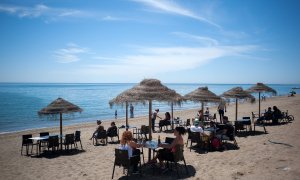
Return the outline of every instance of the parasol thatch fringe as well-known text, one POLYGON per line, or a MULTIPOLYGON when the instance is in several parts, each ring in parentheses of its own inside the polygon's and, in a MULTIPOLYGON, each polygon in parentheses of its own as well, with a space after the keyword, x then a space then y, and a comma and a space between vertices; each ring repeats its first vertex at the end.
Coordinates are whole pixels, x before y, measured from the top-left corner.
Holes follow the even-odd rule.
POLYGON ((257 83, 257 84, 251 87, 247 90, 247 92, 254 93, 265 92, 269 92, 273 94, 273 95, 277 95, 277 91, 270 87, 262 83, 257 83))
POLYGON ((183 100, 183 97, 174 90, 170 89, 162 84, 159 80, 155 79, 145 79, 142 81, 137 85, 130 89, 126 90, 115 98, 109 101, 109 103, 111 107, 116 104, 120 104, 124 105, 126 102, 131 103, 137 103, 139 102, 145 104, 148 100, 155 101, 165 101, 169 103, 172 103, 180 105, 183 100))
POLYGON ((82 110, 81 108, 74 104, 67 101, 62 98, 58 98, 52 102, 46 107, 42 109, 37 113, 40 115, 44 115, 53 114, 66 113, 81 112, 82 110))
POLYGON ((184 99, 189 100, 196 102, 218 102, 222 99, 214 93, 210 91, 209 91, 207 87, 200 87, 195 90, 189 93, 184 96, 184 99))

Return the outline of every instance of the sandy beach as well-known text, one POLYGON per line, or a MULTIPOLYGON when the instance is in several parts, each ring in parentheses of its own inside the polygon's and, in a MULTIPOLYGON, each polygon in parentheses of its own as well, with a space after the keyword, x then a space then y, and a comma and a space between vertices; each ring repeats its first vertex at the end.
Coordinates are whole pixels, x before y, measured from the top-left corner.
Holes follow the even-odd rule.
MULTIPOLYGON (((240 149, 236 150, 226 150, 222 152, 218 152, 199 153, 194 150, 190 151, 185 147, 184 155, 189 169, 189 175, 185 175, 183 170, 181 173, 182 177, 186 179, 275 179, 288 179, 293 180, 300 179, 300 141, 298 140, 300 136, 300 110, 300 95, 293 97, 274 97, 262 102, 262 111, 270 106, 276 105, 280 110, 284 111, 288 110, 290 114, 294 115, 295 119, 292 123, 274 126, 266 126, 268 134, 264 134, 262 128, 259 127, 255 130, 260 131, 254 136, 236 137, 240 149)), ((63 127, 63 134, 72 133, 76 130, 80 130, 82 134, 83 151, 79 151, 75 153, 48 157, 40 157, 20 156, 22 134, 30 133, 34 136, 38 136, 39 132, 48 131, 52 134, 58 134, 60 128, 54 128, 40 129, 0 135, 1 148, 0 149, 0 167, 1 179, 5 180, 12 179, 73 179, 111 179, 114 159, 114 149, 119 146, 116 144, 109 144, 106 146, 94 146, 89 138, 96 127, 96 122, 63 127)), ((252 111, 257 113, 258 109, 258 103, 251 104, 247 102, 239 103, 238 117, 250 116, 252 111)), ((176 173, 158 174, 153 175, 146 170, 142 178, 147 179, 176 179, 176 173)), ((194 117, 197 111, 196 109, 174 112, 174 116, 185 119, 194 117)), ((139 127, 143 124, 148 124, 147 116, 134 118, 129 121, 130 125, 139 127)), ((235 114, 235 104, 230 104, 227 108, 226 114, 232 122, 235 114)), ((124 178, 122 168, 116 167, 114 179, 124 178)), ((162 133, 152 135, 155 140, 159 134, 163 139, 167 136, 172 138, 174 134, 162 133)), ((116 122, 117 126, 125 124, 124 119, 118 119, 116 122)), ((109 127, 110 121, 104 121, 105 130, 109 127)), ((216 108, 210 108, 211 113, 216 113, 216 108)), ((140 179, 142 177, 136 176, 132 178, 140 179)), ((163 117, 164 111, 158 114, 163 117)), ((120 129, 120 134, 125 130, 120 129)))

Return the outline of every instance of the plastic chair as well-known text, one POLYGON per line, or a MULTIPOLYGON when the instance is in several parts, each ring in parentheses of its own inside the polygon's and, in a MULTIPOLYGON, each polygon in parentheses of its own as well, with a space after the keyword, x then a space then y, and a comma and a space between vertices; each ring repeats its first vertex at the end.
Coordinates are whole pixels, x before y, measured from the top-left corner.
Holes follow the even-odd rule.
POLYGON ((67 150, 65 149, 69 150, 69 146, 71 146, 71 149, 73 144, 75 148, 75 138, 73 133, 71 134, 67 134, 66 133, 64 142, 65 150, 67 150))
POLYGON ((173 160, 168 160, 167 162, 169 163, 170 162, 174 164, 175 166, 178 178, 180 177, 179 175, 178 162, 183 161, 184 163, 185 168, 187 176, 188 174, 188 170, 184 156, 183 151, 184 153, 184 146, 182 145, 176 145, 175 148, 175 152, 173 154, 174 157, 173 160))
POLYGON ((48 143, 48 151, 51 147, 52 151, 53 151, 58 149, 59 147, 59 140, 58 135, 54 135, 56 136, 49 136, 48 143))
POLYGON ((74 139, 75 143, 75 147, 78 148, 77 143, 78 142, 80 142, 81 148, 83 150, 81 139, 81 132, 79 131, 75 131, 75 138, 74 139))
POLYGON ((99 141, 103 143, 101 144, 107 145, 107 134, 106 130, 104 130, 99 132, 98 132, 96 136, 96 137, 93 138, 93 143, 94 145, 98 145, 98 139, 100 139, 103 141, 99 141))
MULTIPOLYGON (((41 152, 41 147, 47 147, 48 141, 48 139, 43 139, 45 140, 40 140, 39 145, 39 149, 41 152)), ((41 132, 40 135, 40 137, 47 136, 49 136, 49 132, 41 132)))
POLYGON ((107 132, 107 136, 110 137, 112 142, 114 142, 113 139, 113 137, 117 137, 118 139, 118 143, 119 141, 119 129, 115 126, 113 127, 108 128, 107 132))
POLYGON ((28 139, 31 138, 32 138, 32 134, 25 134, 27 135, 22 135, 22 141, 21 152, 21 156, 23 152, 23 148, 25 145, 26 149, 26 155, 29 155, 28 150, 29 152, 29 146, 32 146, 31 152, 32 154, 33 145, 37 145, 38 144, 34 144, 32 139, 28 139))
MULTIPOLYGON (((131 162, 129 158, 128 157, 128 152, 127 150, 115 149, 115 159, 113 169, 112 175, 112 179, 113 179, 115 170, 115 167, 116 165, 121 167, 122 165, 123 169, 123 172, 124 174, 126 169, 127 171, 127 176, 126 174, 127 178, 128 178, 130 166, 131 166, 131 162)), ((141 162, 139 159, 140 171, 141 169, 141 162)), ((137 156, 133 156, 130 158, 134 158, 138 156, 136 155, 137 156)))

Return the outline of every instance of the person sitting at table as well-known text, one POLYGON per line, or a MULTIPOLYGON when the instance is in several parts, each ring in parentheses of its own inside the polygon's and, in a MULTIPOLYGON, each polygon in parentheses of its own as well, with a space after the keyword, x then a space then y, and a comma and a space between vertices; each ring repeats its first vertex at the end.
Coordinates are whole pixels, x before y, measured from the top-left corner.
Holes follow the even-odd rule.
POLYGON ((165 114, 165 118, 164 119, 159 121, 159 123, 160 133, 162 131, 162 127, 165 126, 171 125, 170 119, 171 121, 171 116, 169 112, 166 112, 165 114))
POLYGON ((163 163, 163 161, 173 161, 174 159, 174 154, 176 150, 176 145, 180 145, 184 146, 184 141, 182 135, 183 135, 187 132, 186 131, 184 127, 176 127, 174 131, 175 138, 171 144, 159 144, 158 147, 162 147, 164 149, 159 149, 157 155, 150 161, 148 162, 151 164, 156 163, 158 158, 160 165, 161 169, 164 170, 166 169, 163 163))
POLYGON ((89 139, 92 140, 92 138, 96 138, 98 133, 104 130, 104 127, 100 124, 102 123, 101 120, 97 120, 97 125, 98 125, 96 129, 92 135, 93 136, 89 139))
POLYGON ((133 135, 131 131, 124 131, 122 135, 122 137, 120 143, 121 144, 119 148, 120 149, 129 151, 128 152, 128 157, 130 160, 130 164, 134 165, 133 166, 133 172, 136 172, 137 170, 138 164, 140 161, 140 150, 136 148, 144 147, 143 146, 142 144, 138 144, 133 141, 133 135))
POLYGON ((194 122, 194 123, 190 128, 191 132, 200 132, 200 134, 203 134, 204 132, 203 128, 200 126, 200 123, 198 119, 197 118, 194 122))

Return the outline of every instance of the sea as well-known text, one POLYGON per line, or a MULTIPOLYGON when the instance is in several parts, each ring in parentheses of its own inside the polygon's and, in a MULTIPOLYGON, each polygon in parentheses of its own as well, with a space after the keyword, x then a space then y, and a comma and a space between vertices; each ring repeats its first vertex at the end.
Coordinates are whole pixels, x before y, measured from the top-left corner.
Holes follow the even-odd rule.
MULTIPOLYGON (((0 134, 15 132, 33 129, 59 126, 59 115, 41 116, 38 115, 38 111, 50 104, 54 100, 60 97, 78 106, 84 110, 80 113, 63 114, 63 125, 70 125, 88 122, 95 122, 95 120, 106 120, 115 119, 115 111, 117 111, 117 120, 125 117, 125 106, 109 106, 109 101, 125 90, 137 85, 133 83, 0 83, 0 134)), ((218 95, 234 87, 238 86, 247 89, 254 84, 193 84, 177 83, 175 84, 163 84, 180 94, 184 95, 194 90, 199 87, 207 86, 209 90, 218 95)), ((287 96, 293 87, 300 87, 300 84, 267 84, 271 87, 276 90, 279 96, 287 96)), ((148 104, 134 104, 134 116, 143 116, 148 115, 148 104)), ((185 102, 178 106, 174 106, 174 110, 182 110, 196 108, 200 108, 200 103, 189 102, 185 102)), ((153 101, 153 108, 159 108, 161 112, 171 111, 170 105, 165 102, 159 102, 153 101)), ((273 96, 271 94, 263 93, 267 97, 273 96)), ((210 107, 213 104, 205 104, 210 107)))

